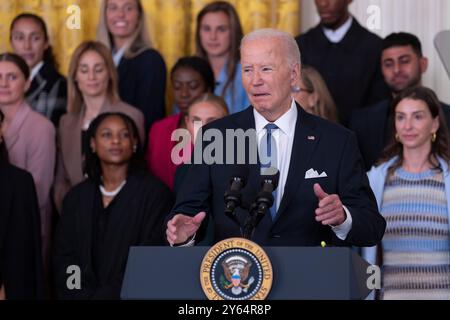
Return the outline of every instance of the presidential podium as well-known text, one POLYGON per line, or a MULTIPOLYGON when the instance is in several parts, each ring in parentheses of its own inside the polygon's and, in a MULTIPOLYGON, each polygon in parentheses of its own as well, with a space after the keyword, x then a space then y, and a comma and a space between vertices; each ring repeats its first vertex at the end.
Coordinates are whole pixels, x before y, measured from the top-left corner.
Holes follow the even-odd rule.
MULTIPOLYGON (((370 275, 367 272, 369 264, 348 247, 263 247, 270 259, 273 271, 273 282, 271 290, 267 298, 271 300, 316 299, 331 299, 335 300, 360 299, 366 298, 370 291, 367 287, 367 280, 370 275)), ((121 299, 194 300, 201 300, 206 299, 200 283, 200 268, 203 258, 210 247, 131 247, 121 293, 121 299)))

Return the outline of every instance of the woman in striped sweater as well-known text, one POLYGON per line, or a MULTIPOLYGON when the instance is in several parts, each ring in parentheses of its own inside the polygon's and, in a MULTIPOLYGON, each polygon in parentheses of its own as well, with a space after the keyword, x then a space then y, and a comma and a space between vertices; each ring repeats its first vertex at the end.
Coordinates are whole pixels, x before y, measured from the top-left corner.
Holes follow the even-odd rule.
POLYGON ((421 86, 403 91, 394 99, 392 107, 392 127, 396 129, 391 142, 386 148, 378 165, 368 173, 371 186, 376 196, 379 209, 387 222, 386 232, 379 248, 368 248, 364 249, 364 256, 370 262, 379 264, 382 269, 382 286, 379 298, 384 299, 450 299, 450 242, 449 238, 450 194, 450 178, 448 167, 450 156, 448 131, 438 99, 432 90, 421 86))

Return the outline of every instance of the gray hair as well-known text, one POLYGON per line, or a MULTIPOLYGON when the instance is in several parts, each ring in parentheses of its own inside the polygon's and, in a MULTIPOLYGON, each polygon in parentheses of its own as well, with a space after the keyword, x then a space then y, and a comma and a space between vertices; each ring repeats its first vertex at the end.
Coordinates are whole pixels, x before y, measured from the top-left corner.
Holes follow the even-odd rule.
POLYGON ((301 57, 299 48, 294 38, 288 33, 280 30, 269 28, 264 28, 253 31, 244 36, 241 42, 241 49, 247 42, 256 40, 265 39, 278 39, 282 42, 284 46, 284 50, 286 57, 288 61, 291 66, 297 63, 300 64, 301 62, 301 57))

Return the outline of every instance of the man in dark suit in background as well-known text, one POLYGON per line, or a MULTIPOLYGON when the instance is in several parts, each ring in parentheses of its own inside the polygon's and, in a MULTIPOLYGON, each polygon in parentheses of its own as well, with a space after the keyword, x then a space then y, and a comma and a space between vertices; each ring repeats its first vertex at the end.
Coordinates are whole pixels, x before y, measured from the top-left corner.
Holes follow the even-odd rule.
MULTIPOLYGON (((414 35, 409 33, 400 32, 388 35, 383 41, 383 48, 381 60, 381 67, 384 78, 391 91, 391 97, 375 104, 369 107, 354 111, 351 117, 349 128, 355 132, 357 136, 359 145, 364 161, 366 170, 370 169, 380 157, 382 151, 389 141, 393 136, 393 128, 388 127, 392 100, 396 95, 404 90, 421 84, 422 75, 426 72, 428 65, 428 59, 423 56, 420 40, 414 35)), ((450 124, 450 107, 443 103, 441 103, 446 119, 448 127, 450 124)))
POLYGON ((388 89, 382 78, 379 63, 381 48, 381 39, 361 26, 355 18, 350 15, 348 7, 352 0, 314 0, 320 17, 320 24, 296 38, 298 44, 302 53, 302 63, 315 67, 323 77, 336 104, 340 122, 346 126, 352 111, 382 100, 388 97, 388 89))
MULTIPOLYGON (((261 245, 278 246, 319 246, 323 241, 337 245, 371 246, 379 242, 384 234, 385 222, 379 213, 365 173, 354 134, 347 129, 307 113, 290 96, 300 72, 300 52, 293 37, 284 32, 272 29, 261 29, 246 35, 241 43, 241 58, 243 83, 252 105, 243 111, 216 121, 204 127, 204 134, 213 129, 225 136, 226 130, 235 129, 250 130, 258 146, 273 140, 274 160, 280 173, 280 177, 272 212, 265 214, 251 239, 261 245)), ((224 214, 224 193, 229 187, 229 182, 237 164, 210 164, 192 164, 180 191, 175 205, 168 217, 166 235, 170 245, 191 245, 201 237, 202 229, 207 223, 205 217, 212 214, 216 241, 241 235, 239 226, 224 214)), ((260 187, 262 161, 252 163, 246 158, 249 172, 246 186, 242 189, 243 203, 249 203, 254 199, 260 187)), ((245 210, 238 208, 235 213, 242 223, 249 215, 245 210)), ((245 141, 246 150, 251 150, 251 138, 245 141)), ((222 150, 217 150, 216 154, 230 152, 224 145, 222 150)), ((203 150, 212 144, 203 143, 203 150)))

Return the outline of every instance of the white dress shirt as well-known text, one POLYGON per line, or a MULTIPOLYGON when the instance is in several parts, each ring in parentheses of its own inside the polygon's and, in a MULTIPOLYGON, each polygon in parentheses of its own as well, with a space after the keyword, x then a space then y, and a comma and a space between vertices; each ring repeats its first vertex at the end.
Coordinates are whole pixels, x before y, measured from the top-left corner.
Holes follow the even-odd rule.
POLYGON ((323 27, 323 32, 330 42, 335 43, 339 43, 345 36, 349 30, 352 24, 353 20, 352 16, 349 16, 349 17, 345 23, 337 29, 335 30, 323 27))
POLYGON ((42 61, 37 64, 31 69, 30 75, 29 79, 31 83, 35 77, 43 66, 44 64, 44 62, 42 61))
MULTIPOLYGON (((284 191, 285 186, 287 179, 287 175, 290 163, 291 156, 297 118, 298 111, 294 100, 292 100, 290 109, 273 123, 280 129, 273 130, 272 135, 276 143, 277 158, 278 169, 280 173, 277 191, 276 205, 276 209, 278 210, 284 191)), ((270 122, 254 109, 253 109, 255 121, 255 125, 258 141, 258 146, 261 146, 261 141, 267 130, 264 127, 270 122)))
POLYGON ((114 50, 112 55, 115 66, 118 67, 123 56, 124 56, 126 49, 127 51, 128 45, 129 44, 123 46, 123 47, 116 51, 114 50))
MULTIPOLYGON (((298 118, 298 112, 296 104, 294 100, 292 100, 290 109, 274 122, 278 127, 279 129, 273 131, 272 136, 275 140, 277 153, 277 159, 278 169, 280 173, 279 181, 277 190, 276 207, 277 211, 278 211, 284 192, 285 187, 290 164, 296 125, 298 118)), ((348 209, 344 205, 343 207, 347 217, 344 223, 338 226, 331 226, 333 231, 340 240, 345 240, 352 226, 352 218, 348 209)), ((264 127, 270 122, 263 117, 255 108, 253 110, 255 121, 255 126, 259 146, 263 137, 266 133, 266 129, 264 127)))

